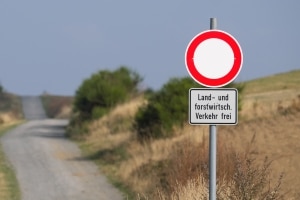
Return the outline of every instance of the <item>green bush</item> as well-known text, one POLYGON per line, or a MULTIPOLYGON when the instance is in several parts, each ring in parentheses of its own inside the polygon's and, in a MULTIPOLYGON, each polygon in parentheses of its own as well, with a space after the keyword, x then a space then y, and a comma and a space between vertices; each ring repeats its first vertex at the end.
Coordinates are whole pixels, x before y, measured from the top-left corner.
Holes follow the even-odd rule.
POLYGON ((152 137, 155 138, 165 137, 169 136, 174 125, 180 125, 184 123, 187 119, 188 115, 188 93, 189 89, 195 87, 200 87, 192 79, 188 78, 173 78, 167 83, 158 91, 153 93, 148 99, 148 104, 140 108, 136 114, 135 119, 134 128, 138 134, 139 137, 143 139, 152 137))
MULTIPOLYGON (((181 126, 188 121, 188 98, 190 88, 197 88, 201 87, 201 86, 188 77, 178 79, 180 78, 173 78, 167 83, 158 91, 151 94, 148 99, 148 103, 144 106, 139 109, 135 117, 134 128, 138 135, 139 139, 157 138, 161 138, 165 137, 172 136, 173 132, 172 129, 176 126, 181 126)), ((225 87, 238 88, 239 94, 242 90, 243 86, 234 84, 230 84, 225 87)))
POLYGON ((83 82, 76 92, 74 103, 74 113, 78 113, 79 118, 85 121, 87 120, 100 118, 105 114, 113 107, 117 104, 125 101, 132 95, 138 91, 138 85, 142 79, 137 73, 132 71, 125 67, 121 67, 114 71, 104 70, 94 74, 89 78, 83 81, 83 82))
POLYGON ((87 122, 86 122, 79 117, 80 116, 73 114, 75 115, 71 116, 70 122, 67 128, 66 129, 66 136, 69 137, 70 137, 76 140, 80 140, 84 139, 84 138, 88 133, 87 122))
POLYGON ((88 78, 84 80, 77 90, 74 98, 72 116, 69 125, 67 129, 67 135, 75 139, 82 139, 88 132, 87 124, 91 120, 100 118, 106 114, 115 106, 119 103, 123 102, 127 100, 138 92, 138 86, 142 79, 137 73, 125 67, 120 67, 114 71, 104 70, 93 74, 88 78))

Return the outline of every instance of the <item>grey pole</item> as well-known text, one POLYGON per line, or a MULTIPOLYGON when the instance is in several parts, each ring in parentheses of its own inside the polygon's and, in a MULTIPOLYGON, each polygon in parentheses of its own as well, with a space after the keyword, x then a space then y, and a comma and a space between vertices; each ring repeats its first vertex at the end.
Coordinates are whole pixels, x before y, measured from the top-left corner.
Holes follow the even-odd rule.
POLYGON ((216 29, 217 29, 217 19, 215 18, 210 18, 210 28, 211 30, 216 29))
POLYGON ((217 130, 216 125, 209 125, 210 138, 209 141, 209 180, 209 200, 216 200, 216 159, 217 143, 216 145, 217 137, 217 130))
MULTIPOLYGON (((217 129, 216 125, 209 125, 209 200, 216 200, 216 162, 217 146, 217 129)), ((210 29, 216 29, 217 25, 217 21, 216 18, 210 18, 210 29)))

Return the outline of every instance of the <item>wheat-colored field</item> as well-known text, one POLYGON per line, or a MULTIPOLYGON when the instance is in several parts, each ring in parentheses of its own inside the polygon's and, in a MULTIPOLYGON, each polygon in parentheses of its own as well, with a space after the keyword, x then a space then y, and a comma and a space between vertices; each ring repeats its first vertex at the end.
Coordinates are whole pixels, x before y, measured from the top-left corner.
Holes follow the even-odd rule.
MULTIPOLYGON (((101 169, 116 183, 127 189, 128 193, 133 192, 132 199, 188 199, 191 194, 201 190, 207 193, 207 184, 201 176, 197 176, 197 170, 188 169, 198 165, 199 159, 208 159, 207 143, 208 139, 208 126, 191 126, 187 124, 181 129, 177 128, 175 137, 157 140, 142 144, 137 139, 132 130, 133 117, 139 106, 146 103, 143 95, 116 108, 106 116, 90 124, 89 129, 91 134, 81 143, 88 157, 95 159, 100 163, 101 169)), ((243 107, 239 114, 239 124, 234 126, 218 126, 219 156, 224 158, 219 163, 221 170, 220 174, 226 174, 226 165, 221 162, 225 162, 230 151, 222 151, 231 147, 240 152, 246 152, 254 159, 256 164, 262 163, 267 156, 270 163, 270 176, 268 180, 271 186, 275 186, 283 173, 280 190, 285 195, 284 199, 300 199, 299 189, 300 181, 300 176, 298 172, 300 165, 299 153, 300 149, 299 135, 300 129, 300 79, 300 70, 282 75, 277 75, 246 83, 242 101, 243 107)), ((226 181, 219 181, 219 188, 224 187, 226 181)), ((224 190, 228 192, 229 188, 224 190)))

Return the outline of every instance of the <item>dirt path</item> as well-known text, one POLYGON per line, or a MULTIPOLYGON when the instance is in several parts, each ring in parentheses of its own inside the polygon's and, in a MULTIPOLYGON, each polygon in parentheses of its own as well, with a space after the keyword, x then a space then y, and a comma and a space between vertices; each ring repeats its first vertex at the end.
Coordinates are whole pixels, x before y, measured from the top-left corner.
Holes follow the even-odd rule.
POLYGON ((39 98, 35 97, 23 97, 24 114, 30 121, 9 132, 0 139, 5 153, 15 169, 17 178, 20 185, 23 200, 117 200, 122 199, 121 193, 114 188, 109 184, 104 176, 100 174, 95 164, 82 157, 80 151, 76 145, 64 137, 64 128, 68 122, 67 120, 60 120, 46 119, 39 98))

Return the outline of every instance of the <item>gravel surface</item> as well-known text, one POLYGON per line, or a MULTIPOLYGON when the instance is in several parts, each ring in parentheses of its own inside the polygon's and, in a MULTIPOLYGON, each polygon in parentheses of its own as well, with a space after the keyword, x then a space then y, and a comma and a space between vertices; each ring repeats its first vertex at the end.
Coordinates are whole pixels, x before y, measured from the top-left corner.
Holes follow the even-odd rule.
POLYGON ((5 153, 16 171, 16 175, 21 188, 22 200, 121 200, 122 196, 120 192, 108 183, 105 177, 99 173, 99 170, 95 164, 82 156, 77 146, 72 142, 65 138, 64 127, 68 124, 67 120, 46 119, 44 112, 38 97, 22 97, 25 117, 31 120, 26 123, 5 134, 1 139, 2 146, 5 153))

